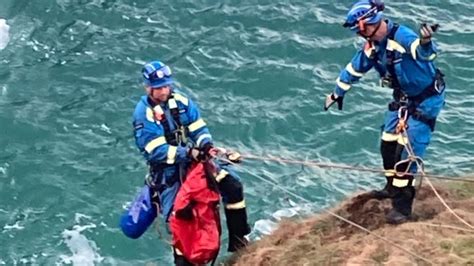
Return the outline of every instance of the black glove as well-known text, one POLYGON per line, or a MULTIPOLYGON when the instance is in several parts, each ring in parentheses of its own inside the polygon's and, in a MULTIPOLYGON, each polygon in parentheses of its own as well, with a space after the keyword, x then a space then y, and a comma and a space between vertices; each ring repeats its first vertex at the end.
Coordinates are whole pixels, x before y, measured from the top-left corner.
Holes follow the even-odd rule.
POLYGON ((197 161, 201 161, 203 156, 202 157, 202 152, 197 148, 192 148, 188 150, 188 155, 192 160, 197 161))
POLYGON ((342 110, 343 104, 343 98, 342 96, 338 96, 333 93, 330 93, 326 98, 325 104, 324 106, 324 110, 326 111, 335 103, 337 103, 338 107, 338 110, 342 110))
POLYGON ((438 29, 441 26, 438 24, 430 25, 426 23, 422 23, 420 27, 420 44, 423 45, 427 44, 430 42, 433 35, 438 29))
POLYGON ((207 161, 216 155, 214 153, 216 150, 211 143, 205 143, 202 148, 198 149, 199 148, 191 148, 188 152, 189 157, 196 161, 200 161, 202 162, 207 161))
POLYGON ((206 145, 205 143, 201 149, 201 151, 202 151, 204 155, 208 156, 210 155, 210 151, 215 148, 213 146, 211 143, 206 143, 206 145))

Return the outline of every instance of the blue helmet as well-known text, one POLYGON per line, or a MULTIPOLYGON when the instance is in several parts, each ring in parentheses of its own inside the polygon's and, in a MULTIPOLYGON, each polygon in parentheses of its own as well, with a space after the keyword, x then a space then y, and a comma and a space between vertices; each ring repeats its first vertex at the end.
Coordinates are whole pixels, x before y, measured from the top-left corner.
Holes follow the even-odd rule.
POLYGON ((174 82, 172 76, 171 69, 166 65, 160 61, 153 61, 144 65, 142 70, 142 74, 144 79, 144 84, 152 88, 157 88, 172 84, 174 82))
POLYGON ((352 7, 347 14, 346 20, 343 26, 349 28, 354 31, 361 31, 362 24, 377 24, 382 20, 383 16, 384 4, 382 0, 358 0, 352 7))

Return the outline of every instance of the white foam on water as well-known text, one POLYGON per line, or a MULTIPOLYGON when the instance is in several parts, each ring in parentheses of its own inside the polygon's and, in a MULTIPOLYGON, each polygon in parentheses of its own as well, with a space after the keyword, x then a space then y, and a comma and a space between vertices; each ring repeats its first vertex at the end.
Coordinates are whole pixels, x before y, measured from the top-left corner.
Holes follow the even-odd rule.
POLYGON ((92 219, 92 217, 84 214, 78 213, 76 213, 75 216, 75 222, 79 224, 81 221, 81 219, 85 219, 90 220, 92 219))
POLYGON ((299 208, 288 208, 286 209, 278 210, 272 214, 273 218, 274 218, 279 221, 283 218, 286 218, 294 216, 298 214, 298 212, 299 208))
MULTIPOLYGON (((99 249, 94 241, 87 239, 87 237, 80 233, 86 230, 96 228, 96 224, 89 224, 87 225, 76 225, 70 230, 64 230, 62 234, 64 242, 72 253, 72 255, 60 255, 59 260, 55 265, 60 265, 69 264, 81 266, 94 265, 103 261, 104 259, 99 253, 99 249)), ((76 219, 79 220, 82 218, 87 217, 86 215, 76 214, 76 219)))
POLYGON ((271 214, 271 218, 267 219, 261 219, 256 221, 250 234, 249 235, 250 239, 255 240, 259 240, 264 235, 269 235, 278 228, 279 224, 278 224, 283 218, 298 217, 311 214, 314 211, 311 204, 307 203, 303 204, 298 204, 290 200, 288 202, 291 206, 291 207, 278 210, 271 214))
POLYGON ((156 24, 161 22, 158 20, 154 20, 149 17, 147 17, 146 21, 151 24, 156 24))
POLYGON ((105 124, 101 124, 100 129, 101 127, 101 130, 105 132, 110 134, 112 133, 110 128, 106 125, 105 124))
POLYGON ((19 221, 15 222, 15 224, 11 225, 6 224, 3 228, 3 232, 2 233, 7 231, 16 230, 23 230, 25 227, 19 224, 19 221))
POLYGON ((5 19, 0 18, 0 50, 2 50, 7 46, 10 39, 9 30, 10 26, 7 24, 5 19))
POLYGON ((277 223, 274 222, 268 219, 262 219, 255 222, 254 227, 252 231, 257 232, 264 235, 270 235, 277 227, 277 223))

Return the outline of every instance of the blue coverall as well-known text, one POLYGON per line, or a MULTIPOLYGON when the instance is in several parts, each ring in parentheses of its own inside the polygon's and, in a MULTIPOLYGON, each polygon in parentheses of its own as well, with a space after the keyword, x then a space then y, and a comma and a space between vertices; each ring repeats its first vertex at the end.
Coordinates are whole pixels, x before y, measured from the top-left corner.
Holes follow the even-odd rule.
MULTIPOLYGON (((335 94, 342 98, 353 84, 372 68, 375 68, 382 78, 391 82, 390 86, 394 89, 394 101, 389 105, 389 109, 385 114, 381 146, 381 150, 388 187, 396 188, 393 197, 393 208, 404 215, 410 215, 414 193, 414 178, 409 175, 401 177, 396 176, 394 172, 395 163, 408 157, 407 151, 402 145, 408 141, 396 133, 396 127, 399 122, 398 111, 400 106, 405 106, 409 111, 406 131, 408 136, 408 140, 411 145, 416 156, 423 157, 430 141, 435 121, 445 103, 445 87, 441 72, 437 71, 433 61, 436 57, 437 49, 431 41, 427 44, 421 46, 419 36, 406 26, 393 24, 390 20, 386 20, 389 34, 380 42, 367 42, 353 57, 351 61, 341 72, 336 82, 335 94)), ((412 173, 416 171, 416 166, 409 169, 412 173)), ((396 168, 398 172, 406 170, 396 168)))
POLYGON ((184 170, 186 169, 190 160, 188 156, 188 149, 185 138, 180 140, 181 143, 177 143, 175 137, 180 132, 172 133, 178 130, 178 125, 174 120, 170 110, 177 107, 180 121, 185 131, 181 137, 189 138, 198 147, 202 147, 207 143, 212 143, 212 137, 204 121, 200 116, 198 108, 193 101, 177 91, 173 91, 171 99, 166 103, 155 105, 149 100, 147 96, 142 96, 135 109, 133 116, 133 122, 136 145, 150 165, 150 169, 156 170, 151 173, 152 177, 159 187, 160 201, 161 212, 167 221, 171 212, 174 200, 180 185, 180 178, 179 174, 180 168, 184 170), (167 136, 175 143, 168 143, 167 136), (168 127, 164 127, 162 123, 167 123, 168 127), (161 116, 167 118, 160 121, 161 116), (169 128, 170 132, 166 132, 165 128, 169 128), (153 176, 155 174, 159 174, 161 176, 153 176))
MULTIPOLYGON (((173 206, 177 193, 191 160, 188 153, 190 147, 202 148, 206 145, 212 144, 212 137, 206 124, 200 116, 198 108, 193 101, 177 90, 172 90, 171 96, 167 102, 157 105, 146 96, 142 96, 135 109, 133 116, 133 122, 136 145, 147 161, 150 167, 150 172, 154 185, 153 189, 158 192, 159 198, 160 210, 166 223, 172 214, 173 206)), ((218 169, 216 177, 216 181, 224 202, 227 225, 229 233, 229 251, 235 251, 244 245, 243 239, 250 231, 247 221, 247 217, 242 185, 238 176, 226 166, 218 165, 218 169)))

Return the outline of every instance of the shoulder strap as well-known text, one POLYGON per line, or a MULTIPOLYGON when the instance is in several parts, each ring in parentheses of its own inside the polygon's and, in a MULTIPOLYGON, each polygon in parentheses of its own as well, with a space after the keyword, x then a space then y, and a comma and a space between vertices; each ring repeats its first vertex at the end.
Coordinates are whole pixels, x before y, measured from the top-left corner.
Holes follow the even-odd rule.
MULTIPOLYGON (((171 130, 169 122, 169 118, 167 117, 165 112, 161 114, 159 119, 157 119, 157 115, 155 112, 155 106, 157 106, 157 104, 152 101, 152 100, 148 98, 148 104, 150 105, 153 112, 153 117, 155 120, 159 120, 160 123, 164 130, 164 135, 168 144, 173 145, 177 145, 178 141, 177 141, 175 132, 171 130)), ((167 102, 172 117, 178 129, 181 127, 181 122, 179 118, 179 110, 175 100, 174 99, 172 95, 170 95, 170 97, 167 102)))
POLYGON ((168 100, 168 105, 170 110, 171 116, 172 114, 173 119, 177 125, 178 128, 182 126, 182 125, 179 114, 179 108, 176 99, 174 98, 174 94, 171 94, 170 98, 168 100))
MULTIPOLYGON (((395 92, 396 90, 400 90, 400 85, 396 73, 394 65, 395 56, 394 51, 387 50, 386 53, 387 53, 386 57, 387 61, 387 65, 386 66, 388 74, 392 77, 392 87, 394 90, 394 95, 396 94, 395 92)), ((394 23, 392 28, 389 33, 387 38, 390 40, 395 41, 395 35, 398 29, 399 29, 399 25, 398 23, 394 23)))
POLYGON ((176 128, 174 132, 172 132, 176 144, 179 145, 185 146, 187 141, 187 131, 186 133, 187 128, 183 126, 183 124, 180 118, 180 110, 176 100, 175 96, 173 92, 168 100, 168 105, 171 115, 176 126, 176 128))
POLYGON ((400 25, 398 23, 394 23, 392 28, 388 35, 388 39, 393 40, 395 39, 395 35, 397 31, 398 30, 400 25))

